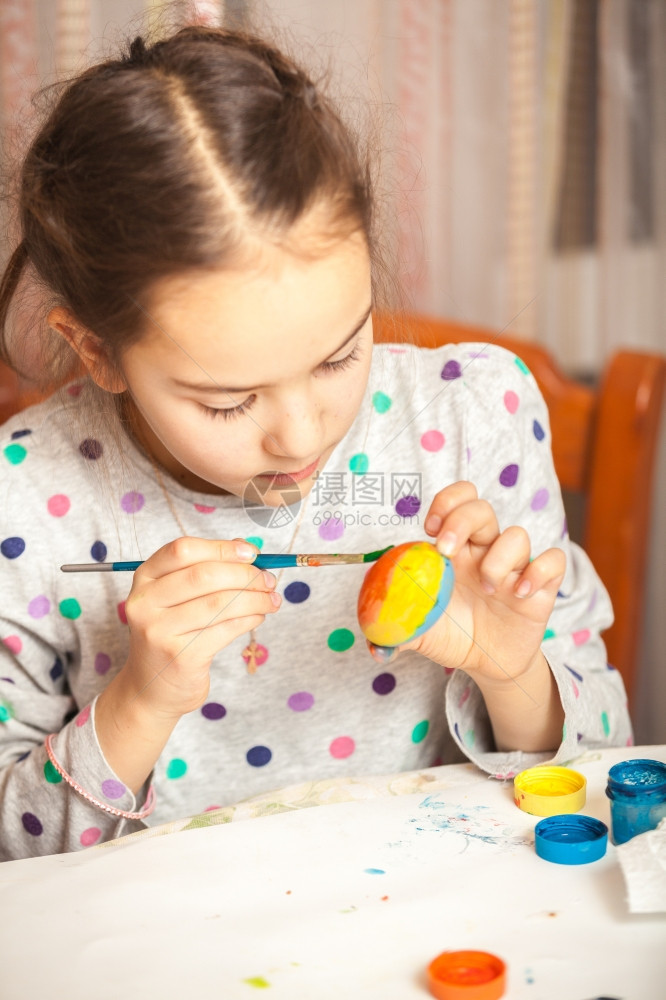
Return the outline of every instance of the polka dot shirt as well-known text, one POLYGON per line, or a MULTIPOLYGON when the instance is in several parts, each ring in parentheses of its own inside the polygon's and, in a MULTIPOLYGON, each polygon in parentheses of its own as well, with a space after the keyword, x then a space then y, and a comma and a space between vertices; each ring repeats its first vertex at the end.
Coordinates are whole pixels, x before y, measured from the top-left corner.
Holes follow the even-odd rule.
MULTIPOLYGON (((499 347, 466 344, 429 350, 393 345, 376 346, 365 398, 352 428, 336 448, 303 505, 246 510, 238 497, 194 493, 166 478, 171 503, 188 534, 209 538, 243 536, 270 553, 287 550, 302 513, 294 551, 367 551, 425 536, 423 519, 436 492, 454 481, 469 479, 494 507, 501 527, 521 523, 529 533, 534 555, 555 544, 567 553, 567 572, 542 644, 565 706, 565 729, 556 755, 495 751, 484 702, 475 683, 461 671, 447 671, 412 651, 383 668, 369 656, 356 619, 356 598, 365 571, 363 566, 283 570, 278 585, 284 604, 257 630, 257 672, 248 674, 243 655, 249 637, 243 635, 215 656, 207 702, 179 721, 151 775, 158 799, 150 824, 198 812, 299 781, 342 775, 395 772, 468 759, 494 776, 505 777, 545 759, 564 761, 586 746, 624 745, 632 738, 620 674, 608 666, 600 633, 613 620, 609 599, 586 555, 568 539, 559 487, 553 470, 547 412, 533 378, 521 361, 499 347)), ((141 810, 148 783, 135 797, 106 763, 95 734, 95 699, 127 659, 128 635, 124 604, 131 582, 127 573, 62 574, 61 563, 144 559, 180 532, 148 461, 122 433, 92 429, 88 385, 75 383, 49 400, 14 417, 0 431, 0 563, 4 595, 0 610, 0 769, 3 804, 0 859, 82 849, 142 827, 140 822, 115 819, 87 802, 65 783, 46 755, 43 739, 53 732, 56 758, 84 789, 124 811, 141 810)))

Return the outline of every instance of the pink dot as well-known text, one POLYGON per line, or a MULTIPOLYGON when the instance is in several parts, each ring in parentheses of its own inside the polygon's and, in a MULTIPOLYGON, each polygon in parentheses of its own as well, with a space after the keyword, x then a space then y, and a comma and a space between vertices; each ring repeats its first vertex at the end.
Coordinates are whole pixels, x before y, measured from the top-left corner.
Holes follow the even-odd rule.
POLYGON ((61 517, 68 513, 71 503, 68 497, 63 494, 57 494, 50 497, 47 502, 47 509, 50 514, 55 517, 61 517))
POLYGON ((572 685, 574 694, 577 699, 579 696, 579 689, 575 681, 573 680, 571 681, 572 685))
POLYGON ((319 534, 321 538, 330 541, 338 539, 344 534, 344 524, 341 518, 335 517, 330 518, 326 518, 318 529, 319 534))
MULTIPOLYGON (((263 644, 257 644, 255 651, 255 662, 257 666, 260 666, 267 661, 269 654, 268 650, 263 644)), ((244 650, 242 654, 243 661, 247 664, 250 658, 248 653, 247 655, 244 650)))
POLYGON ((28 605, 28 612, 30 616, 37 619, 42 617, 49 613, 51 608, 50 600, 44 595, 39 595, 31 600, 28 605))
POLYGON ((88 705, 76 716, 75 722, 77 727, 82 727, 88 721, 90 714, 90 705, 88 705))
POLYGON ((421 446, 426 450, 430 452, 437 452, 445 445, 445 437, 439 430, 430 430, 425 432, 421 437, 421 446))
POLYGON ((94 670, 100 675, 105 674, 109 669, 111 665, 111 660, 107 653, 100 652, 96 654, 94 662, 94 670))
POLYGON ((352 738, 345 736, 341 736, 332 741, 329 748, 331 756, 337 759, 343 759, 348 757, 355 751, 355 743, 352 738))
POLYGON ((582 629, 573 633, 572 637, 574 644, 578 646, 586 643, 590 638, 590 629, 582 629))
POLYGON ((470 695, 470 690, 469 686, 466 686, 462 693, 462 694, 459 700, 459 707, 462 707, 468 699, 470 695))
POLYGON ((101 836, 101 829, 94 827, 90 827, 83 831, 80 836, 80 843, 85 847, 91 846, 99 840, 101 836))
POLYGON ((531 502, 531 509, 535 511, 541 510, 548 504, 549 498, 549 491, 545 488, 540 488, 534 495, 531 502))
POLYGON ((83 387, 83 383, 75 383, 68 386, 66 390, 69 395, 73 397, 79 396, 81 392, 83 387))
POLYGON ((20 653, 22 649, 22 641, 18 635, 11 635, 6 637, 2 640, 4 645, 13 653, 16 654, 20 653))
POLYGON ((195 503, 194 506, 197 511, 204 514, 214 513, 216 509, 214 506, 208 506, 201 504, 195 503))
POLYGON ((117 606, 117 610, 118 616, 121 622, 126 625, 127 623, 127 619, 125 607, 126 602, 122 600, 117 606))
POLYGON ((214 811, 222 807, 215 805, 211 805, 207 807, 206 807, 204 811, 205 812, 214 811))
POLYGON ((504 404, 509 413, 514 414, 517 410, 519 406, 519 398, 515 392, 508 390, 504 395, 504 404))

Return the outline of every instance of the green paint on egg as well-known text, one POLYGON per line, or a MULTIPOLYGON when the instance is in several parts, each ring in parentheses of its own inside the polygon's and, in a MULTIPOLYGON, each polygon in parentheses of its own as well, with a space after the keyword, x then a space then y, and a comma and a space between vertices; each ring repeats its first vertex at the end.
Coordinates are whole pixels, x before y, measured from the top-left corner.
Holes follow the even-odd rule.
POLYGON ((345 651, 352 647, 355 641, 354 633, 350 630, 345 628, 339 628, 330 633, 328 637, 327 644, 332 651, 341 652, 345 651))
POLYGON ((8 461, 13 465, 19 465, 26 457, 27 451, 21 444, 13 443, 4 448, 4 454, 8 461))
POLYGON ((372 400, 374 408, 378 413, 382 414, 388 411, 392 405, 392 401, 390 397, 381 391, 378 391, 373 394, 372 400))
POLYGON ((547 628, 544 633, 543 638, 544 641, 555 637, 555 632, 551 629, 547 628))
POLYGON ((608 737, 610 734, 610 728, 609 719, 607 714, 605 711, 601 713, 601 720, 605 736, 608 737))
POLYGON ((254 976, 242 980, 244 983, 255 988, 265 989, 266 988, 270 988, 270 984, 264 977, 260 976, 254 976))
POLYGON ((249 543, 255 546, 260 550, 263 548, 264 540, 258 536, 248 536, 245 540, 249 543))
POLYGON ((368 471, 369 465, 369 459, 367 454, 363 453, 357 453, 350 458, 349 465, 350 471, 355 474, 362 475, 368 471))
POLYGON ((44 766, 44 775, 47 781, 47 782, 55 784, 63 781, 62 776, 56 769, 50 760, 47 760, 44 766))
POLYGON ((412 742, 416 744, 422 742, 425 738, 429 729, 429 720, 422 720, 413 728, 411 736, 412 742))
POLYGON ((81 615, 82 611, 80 604, 75 598, 65 598, 59 604, 59 609, 62 616, 72 620, 76 619, 81 615))
POLYGON ((514 359, 515 362, 520 371, 527 375, 530 375, 530 370, 523 360, 517 356, 514 359))

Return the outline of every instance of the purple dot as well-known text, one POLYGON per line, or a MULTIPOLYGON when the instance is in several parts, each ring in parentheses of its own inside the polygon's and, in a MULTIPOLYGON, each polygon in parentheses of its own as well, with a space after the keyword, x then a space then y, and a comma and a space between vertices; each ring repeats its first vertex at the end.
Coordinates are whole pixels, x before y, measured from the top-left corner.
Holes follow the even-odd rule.
POLYGON ((102 562, 106 559, 107 553, 107 547, 102 541, 96 540, 93 544, 90 550, 91 557, 98 562, 102 562))
POLYGON ((549 500, 549 492, 545 487, 536 492, 531 502, 531 509, 535 511, 543 509, 547 504, 549 500))
POLYGON ((5 538, 0 545, 0 550, 5 557, 9 559, 14 559, 20 556, 25 551, 25 542, 23 538, 17 536, 5 538))
POLYGON ((201 707, 201 714, 208 720, 215 721, 223 718, 226 714, 226 709, 222 704, 214 702, 210 702, 201 707))
POLYGON ((12 678, 8 677, 0 677, 0 681, 2 681, 14 684, 15 682, 12 678))
POLYGON ((287 586, 284 591, 284 597, 291 603, 301 603, 309 597, 310 593, 310 588, 307 583, 300 581, 294 581, 287 586))
POLYGON ((499 481, 502 486, 511 487, 515 485, 518 479, 519 467, 517 464, 512 464, 505 467, 501 472, 499 477, 499 481))
POLYGON ((444 380, 454 380, 461 377, 462 371, 460 364, 457 360, 448 360, 441 372, 441 378, 444 380))
POLYGON ((50 677, 54 682, 62 676, 63 672, 63 666, 62 662, 60 658, 56 658, 50 670, 50 677))
POLYGON ((262 767, 269 763, 272 757, 270 749, 264 746, 259 745, 251 748, 248 751, 246 755, 247 762, 252 766, 257 767, 262 767))
POLYGON ((539 422, 535 419, 533 422, 533 433, 536 439, 539 441, 543 440, 545 436, 545 432, 539 422))
POLYGON ((106 779, 101 786, 102 792, 107 799, 115 800, 120 798, 126 793, 126 788, 124 784, 115 779, 106 779))
POLYGON ((103 448, 101 443, 95 439, 85 439, 79 446, 79 450, 83 457, 89 460, 96 460, 100 458, 103 452, 103 448))
POLYGON ((340 538, 344 532, 344 525, 341 518, 333 517, 331 518, 326 518, 321 525, 318 530, 320 537, 326 540, 332 541, 340 538))
POLYGON ((22 823, 25 830, 30 834, 34 836, 40 836, 43 832, 43 826, 39 819, 33 814, 29 812, 25 812, 22 816, 22 823))
POLYGON ((421 501, 418 497, 410 495, 399 499, 395 506, 396 512, 403 517, 411 517, 417 514, 421 505, 421 501))
POLYGON ((297 692, 290 696, 287 702, 288 707, 294 711, 299 712, 306 711, 310 709, 314 703, 314 696, 308 692, 297 692))
POLYGON ((48 614, 51 608, 51 604, 48 598, 44 595, 39 595, 31 600, 28 605, 28 612, 31 617, 38 619, 48 614))
POLYGON ((373 679, 372 687, 375 692, 380 695, 385 695, 391 693, 394 689, 396 685, 396 677, 391 673, 387 672, 378 675, 373 679))
POLYGON ((99 675, 103 675, 111 668, 111 659, 107 653, 100 652, 96 654, 94 662, 94 669, 99 675))
POLYGON ((127 513, 136 513, 144 506, 145 498, 140 492, 130 491, 121 497, 121 508, 127 513))

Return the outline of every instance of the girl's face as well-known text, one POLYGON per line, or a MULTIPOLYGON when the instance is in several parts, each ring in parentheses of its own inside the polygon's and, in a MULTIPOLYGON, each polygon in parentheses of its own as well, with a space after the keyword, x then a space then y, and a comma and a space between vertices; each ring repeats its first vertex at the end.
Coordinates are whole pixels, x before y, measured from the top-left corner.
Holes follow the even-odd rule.
POLYGON ((268 506, 284 502, 279 490, 292 480, 271 479, 270 473, 286 474, 298 482, 303 497, 309 492, 316 476, 353 423, 365 391, 372 353, 371 288, 369 255, 363 237, 354 234, 316 259, 302 259, 274 247, 262 253, 261 265, 251 270, 205 272, 162 282, 153 297, 146 334, 122 354, 121 367, 132 402, 131 418, 137 438, 177 480, 197 492, 243 494, 249 481, 254 480, 268 506))

